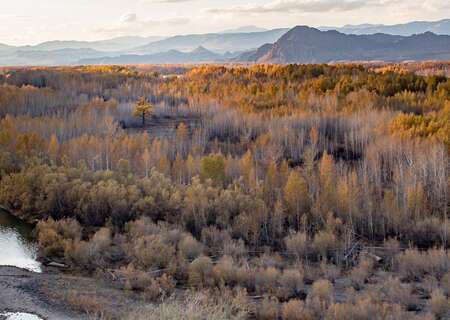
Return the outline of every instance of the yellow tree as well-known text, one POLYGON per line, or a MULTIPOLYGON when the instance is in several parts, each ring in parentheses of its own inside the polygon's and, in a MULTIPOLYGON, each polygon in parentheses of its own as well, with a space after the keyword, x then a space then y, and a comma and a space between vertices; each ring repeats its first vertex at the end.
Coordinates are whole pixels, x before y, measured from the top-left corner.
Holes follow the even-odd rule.
POLYGON ((306 181, 298 171, 294 170, 289 174, 287 182, 284 188, 284 197, 291 216, 295 217, 295 223, 299 228, 300 224, 300 219, 302 214, 306 213, 309 205, 308 188, 306 181))
POLYGON ((48 147, 48 153, 52 164, 56 164, 57 159, 59 150, 59 145, 58 140, 55 134, 52 134, 50 140, 48 147))
POLYGON ((336 173, 335 164, 332 156, 327 153, 324 153, 320 161, 319 166, 320 195, 320 206, 323 215, 327 213, 334 208, 335 202, 336 173))
POLYGON ((195 174, 196 170, 196 166, 194 157, 190 154, 189 154, 186 161, 186 166, 187 182, 190 182, 192 178, 195 174))
POLYGON ((149 102, 145 97, 141 97, 136 104, 134 108, 133 115, 136 117, 140 117, 142 120, 142 125, 144 128, 146 117, 148 116, 153 112, 154 106, 151 104, 149 102))
POLYGON ((148 177, 150 162, 151 157, 150 154, 149 150, 146 146, 142 155, 142 160, 144 164, 145 170, 145 175, 146 179, 148 177))
POLYGON ((180 184, 184 182, 185 181, 184 177, 186 172, 185 167, 185 162, 179 153, 178 152, 176 158, 173 163, 172 168, 172 176, 174 180, 175 181, 180 184))
POLYGON ((188 128, 184 123, 180 123, 176 131, 176 151, 182 155, 183 156, 185 156, 187 152, 187 145, 188 137, 189 133, 188 128))
POLYGON ((273 203, 275 199, 277 187, 278 187, 278 170, 277 165, 275 161, 271 160, 269 163, 267 170, 266 175, 264 182, 263 190, 267 203, 273 203))

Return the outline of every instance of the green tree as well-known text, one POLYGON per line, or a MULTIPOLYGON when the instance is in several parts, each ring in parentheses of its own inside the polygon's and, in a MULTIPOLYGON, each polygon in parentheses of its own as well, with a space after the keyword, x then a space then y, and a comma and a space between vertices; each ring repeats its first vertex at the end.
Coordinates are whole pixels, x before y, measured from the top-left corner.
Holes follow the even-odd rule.
POLYGON ((202 180, 210 179, 218 185, 223 185, 225 178, 225 162, 223 156, 219 154, 213 155, 215 154, 204 157, 201 161, 201 176, 202 180))
POLYGON ((145 97, 141 97, 136 104, 134 108, 133 115, 133 116, 142 118, 142 125, 144 128, 146 117, 149 116, 153 111, 154 107, 145 97))

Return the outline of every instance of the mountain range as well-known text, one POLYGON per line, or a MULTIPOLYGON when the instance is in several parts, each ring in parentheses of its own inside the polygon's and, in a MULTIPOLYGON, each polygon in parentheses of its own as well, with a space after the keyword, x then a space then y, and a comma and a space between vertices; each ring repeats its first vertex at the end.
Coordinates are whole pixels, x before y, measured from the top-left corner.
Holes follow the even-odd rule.
POLYGON ((140 55, 130 54, 113 57, 88 58, 79 60, 79 64, 94 64, 98 65, 123 64, 169 64, 192 63, 201 63, 226 61, 226 55, 222 55, 208 50, 201 46, 189 52, 184 52, 177 50, 172 50, 145 55, 140 55))
POLYGON ((248 26, 216 33, 179 35, 168 37, 138 37, 130 36, 98 41, 50 41, 31 46, 12 46, 0 43, 0 65, 65 65, 88 64, 129 64, 146 63, 150 64, 218 62, 302 63, 363 60, 368 61, 378 60, 389 61, 418 60, 433 60, 450 59, 450 19, 431 22, 419 21, 396 25, 349 25, 342 27, 326 27, 312 28, 305 26, 299 26, 292 29, 283 28, 270 30, 253 26, 248 26))
POLYGON ((262 31, 258 28, 249 26, 238 30, 231 30, 220 33, 180 35, 165 38, 161 37, 124 37, 92 42, 82 41, 51 41, 32 46, 26 46, 16 47, 0 44, 0 65, 47 65, 91 63, 105 63, 109 61, 119 63, 151 63, 146 61, 160 61, 157 63, 177 63, 200 62, 207 58, 207 62, 213 56, 220 60, 237 55, 245 51, 255 49, 266 43, 273 43, 290 29, 277 29, 262 31), (256 32, 229 33, 240 30, 256 30, 256 32), (204 55, 204 50, 209 51, 208 55, 204 55), (174 59, 178 56, 180 60, 174 59))
POLYGON ((401 24, 392 25, 372 24, 351 25, 347 25, 343 27, 319 27, 319 29, 323 31, 334 30, 348 34, 359 34, 357 35, 368 34, 383 33, 387 34, 408 36, 427 32, 431 32, 442 35, 450 35, 450 19, 445 19, 443 20, 435 21, 431 22, 427 21, 417 21, 401 24))
POLYGON ((444 35, 437 35, 430 32, 409 36, 401 36, 384 34, 362 35, 345 34, 334 30, 323 31, 305 26, 297 26, 284 35, 269 48, 265 48, 253 62, 264 63, 320 63, 346 61, 395 61, 418 60, 445 60, 450 59, 450 36, 444 35))
POLYGON ((167 51, 169 50, 190 51, 195 49, 200 46, 219 53, 242 51, 257 48, 266 43, 273 43, 278 39, 290 29, 275 29, 269 31, 242 33, 219 33, 199 34, 183 35, 175 36, 145 45, 132 50, 133 53, 138 54, 147 54, 167 51))
POLYGON ((153 36, 149 37, 127 36, 105 40, 97 41, 50 41, 46 42, 33 46, 27 46, 21 49, 24 50, 29 49, 35 51, 46 51, 66 49, 90 49, 98 51, 105 51, 103 52, 129 50, 134 48, 140 46, 147 44, 151 42, 158 41, 164 39, 164 37, 153 36))

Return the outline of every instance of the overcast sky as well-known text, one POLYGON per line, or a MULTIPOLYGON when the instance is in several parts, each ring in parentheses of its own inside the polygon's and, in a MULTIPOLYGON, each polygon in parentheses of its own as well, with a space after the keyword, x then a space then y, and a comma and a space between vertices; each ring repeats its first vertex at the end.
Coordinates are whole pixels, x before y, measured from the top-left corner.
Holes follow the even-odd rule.
POLYGON ((49 40, 95 40, 127 35, 139 35, 143 36, 214 32, 246 25, 255 25, 268 28, 283 27, 291 27, 297 25, 324 26, 341 26, 347 24, 374 23, 393 24, 417 20, 434 20, 450 18, 450 0, 252 0, 248 1, 238 0, 0 0, 0 43, 15 44, 34 44, 49 40))

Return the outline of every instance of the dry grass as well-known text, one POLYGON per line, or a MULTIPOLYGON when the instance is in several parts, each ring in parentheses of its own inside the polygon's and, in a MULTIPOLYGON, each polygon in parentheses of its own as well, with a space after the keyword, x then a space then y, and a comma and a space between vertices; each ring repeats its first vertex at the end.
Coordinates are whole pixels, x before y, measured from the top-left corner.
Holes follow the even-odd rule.
POLYGON ((234 297, 231 297, 226 294, 221 299, 215 300, 210 297, 211 295, 207 293, 198 292, 191 295, 184 299, 169 298, 158 305, 150 305, 142 307, 129 313, 123 320, 201 320, 205 319, 212 320, 243 320, 248 318, 249 311, 246 303, 241 304, 238 300, 243 298, 239 293, 234 297))

